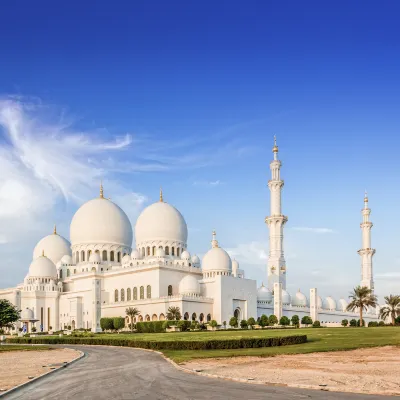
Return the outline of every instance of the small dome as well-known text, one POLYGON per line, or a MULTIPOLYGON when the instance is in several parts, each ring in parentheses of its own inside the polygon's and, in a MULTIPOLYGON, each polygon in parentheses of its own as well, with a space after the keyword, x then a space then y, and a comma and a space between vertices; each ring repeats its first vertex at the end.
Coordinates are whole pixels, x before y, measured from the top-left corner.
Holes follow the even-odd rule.
POLYGON ((337 310, 340 311, 344 312, 347 311, 347 307, 348 303, 345 299, 340 299, 338 302, 337 306, 337 310))
POLYGON ((145 208, 138 218, 135 227, 135 235, 137 247, 141 247, 145 243, 151 241, 167 241, 178 242, 186 245, 188 233, 186 223, 181 213, 171 205, 163 201, 160 201, 145 208))
POLYGON ((94 252, 90 255, 89 262, 92 263, 100 263, 101 261, 100 254, 98 252, 94 252))
POLYGON ((322 307, 323 309, 328 310, 335 311, 336 309, 336 301, 330 296, 328 296, 323 302, 322 307))
POLYGON ((282 303, 285 304, 290 304, 291 302, 291 297, 289 293, 285 290, 282 290, 282 303))
POLYGON ((186 250, 182 252, 181 257, 182 260, 190 260, 190 253, 186 250))
POLYGON ((164 252, 163 248, 159 247, 156 251, 156 256, 159 257, 163 257, 165 256, 165 252, 164 252))
POLYGON ((29 271, 29 276, 32 277, 40 277, 38 278, 46 277, 50 277, 57 278, 57 270, 55 265, 50 259, 45 256, 41 256, 37 258, 30 264, 29 271))
POLYGON ((34 315, 33 310, 29 309, 30 308, 26 308, 22 311, 20 320, 34 320, 34 315))
POLYGON ((230 257, 226 251, 219 247, 214 247, 208 251, 203 258, 202 263, 202 272, 215 271, 221 271, 232 272, 232 263, 230 257))
POLYGON ((179 286, 179 294, 192 295, 199 295, 200 293, 200 285, 197 279, 192 275, 187 275, 180 281, 179 286))
POLYGON ((110 200, 100 197, 91 200, 83 204, 77 211, 72 219, 70 227, 70 236, 72 245, 87 244, 112 244, 121 245, 127 247, 131 247, 133 238, 132 226, 125 212, 117 205, 110 200))
POLYGON ((56 233, 53 233, 41 239, 37 244, 34 249, 33 254, 33 260, 41 256, 43 251, 47 257, 55 264, 61 260, 64 255, 71 255, 71 244, 65 238, 61 236, 56 233))
POLYGON ((292 299, 292 304, 293 306, 302 307, 307 307, 308 305, 308 301, 307 297, 299 290, 298 291, 292 299))
POLYGON ((138 251, 139 250, 134 249, 131 254, 131 257, 133 260, 140 259, 140 255, 138 251))
POLYGON ((200 262, 200 261, 199 257, 195 254, 194 254, 191 259, 192 263, 195 264, 199 264, 200 262))
POLYGON ((260 288, 257 291, 257 300, 261 301, 265 301, 269 302, 272 301, 272 292, 266 287, 262 284, 260 288))
POLYGON ((64 255, 61 259, 61 264, 64 265, 71 265, 73 264, 72 257, 68 254, 64 255))

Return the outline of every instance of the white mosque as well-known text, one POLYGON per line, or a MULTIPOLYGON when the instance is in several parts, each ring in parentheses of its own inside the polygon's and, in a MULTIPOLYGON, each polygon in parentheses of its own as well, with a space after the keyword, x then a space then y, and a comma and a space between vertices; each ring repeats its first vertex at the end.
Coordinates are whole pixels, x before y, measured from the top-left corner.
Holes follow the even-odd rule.
MULTIPOLYGON (((140 312, 137 321, 150 321, 165 320, 169 306, 179 307, 184 319, 206 322, 214 319, 219 323, 227 321, 233 316, 237 316, 239 320, 274 314, 279 318, 284 315, 290 317, 296 314, 301 318, 306 314, 326 325, 336 325, 343 319, 358 318, 358 314, 346 312, 347 301, 343 299, 337 301, 331 297, 323 299, 317 294, 317 288, 311 288, 308 297, 299 291, 290 295, 286 290, 286 279, 287 269, 283 248, 283 228, 288 219, 281 211, 281 194, 284 183, 280 176, 281 163, 278 159, 278 148, 275 141, 273 149, 274 158, 270 165, 272 176, 268 184, 271 193, 270 214, 265 220, 269 230, 268 286, 261 285, 258 289, 255 280, 245 278, 245 273, 219 244, 214 231, 210 249, 201 260, 198 256, 189 252, 187 227, 184 217, 176 208, 164 201, 161 190, 159 201, 147 207, 138 218, 135 227, 136 248, 132 248, 133 232, 129 219, 121 208, 103 195, 103 187, 100 188, 100 196, 85 203, 75 213, 70 226, 70 242, 56 231, 40 240, 33 251, 33 259, 23 283, 11 288, 0 290, 0 298, 8 299, 22 311, 18 326, 25 325, 29 332, 33 325, 44 331, 64 329, 70 325, 72 329, 85 328, 96 332, 100 331, 100 317, 125 316, 126 307, 136 307, 140 312)), ((372 259, 375 250, 371 248, 371 232, 372 224, 369 219, 368 199, 365 195, 361 226, 363 247, 359 252, 361 257, 362 273, 361 285, 373 288, 372 259)), ((366 321, 378 320, 377 310, 371 309, 365 315, 366 321)))

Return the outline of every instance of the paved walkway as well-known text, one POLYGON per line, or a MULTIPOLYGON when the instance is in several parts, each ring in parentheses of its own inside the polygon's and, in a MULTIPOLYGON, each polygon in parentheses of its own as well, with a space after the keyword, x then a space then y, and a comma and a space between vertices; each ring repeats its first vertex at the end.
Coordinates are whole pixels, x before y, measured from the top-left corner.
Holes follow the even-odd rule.
POLYGON ((88 356, 66 368, 27 386, 23 389, 4 397, 5 399, 42 400, 85 399, 108 400, 112 399, 119 400, 144 399, 148 400, 159 399, 174 399, 178 400, 203 399, 209 400, 220 399, 247 399, 251 400, 259 399, 296 400, 305 399, 332 400, 387 399, 387 396, 374 396, 318 391, 240 383, 198 376, 180 371, 156 353, 135 349, 115 347, 85 346, 68 346, 85 352, 88 356))

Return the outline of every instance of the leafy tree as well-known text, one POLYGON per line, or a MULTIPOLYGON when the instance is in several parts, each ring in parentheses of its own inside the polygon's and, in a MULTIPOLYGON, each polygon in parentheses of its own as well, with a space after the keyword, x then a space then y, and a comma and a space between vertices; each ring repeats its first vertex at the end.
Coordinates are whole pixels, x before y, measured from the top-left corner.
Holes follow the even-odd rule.
POLYGON ((1 298, 0 303, 0 328, 10 328, 12 327, 14 322, 18 321, 20 318, 20 311, 9 301, 1 298))
POLYGON ((395 320, 395 324, 400 324, 400 314, 395 320))
POLYGON ((292 325, 298 327, 300 322, 299 316, 297 315, 293 315, 291 319, 292 325))
POLYGON ((129 325, 129 326, 131 329, 131 331, 133 331, 134 323, 133 319, 140 314, 140 311, 135 307, 129 307, 127 308, 126 308, 125 312, 128 317, 130 317, 131 321, 131 322, 129 325))
POLYGON ((350 326, 352 327, 356 327, 357 325, 357 320, 355 319, 351 319, 350 322, 350 326))
POLYGON ((229 325, 232 327, 237 327, 238 325, 238 321, 236 317, 232 317, 231 319, 230 317, 229 325))
POLYGON ((224 321, 223 322, 224 329, 226 329, 227 323, 228 322, 224 321))
POLYGON ((272 314, 273 315, 270 315, 268 319, 269 325, 273 326, 274 325, 278 323, 278 320, 276 316, 272 314))
POLYGON ((114 329, 113 318, 101 318, 100 321, 100 326, 103 332, 104 331, 108 330, 112 330, 114 329))
POLYGON ((288 317, 286 316, 282 316, 280 319, 279 324, 285 326, 290 325, 290 321, 288 317))
POLYGON ((365 325, 365 320, 362 320, 362 325, 360 325, 360 320, 357 320, 357 327, 361 327, 360 326, 364 327, 365 325))
POLYGON ((259 325, 260 323, 260 326, 264 327, 269 325, 269 321, 268 317, 264 314, 260 317, 259 325))
POLYGON ((250 317, 247 321, 248 325, 252 327, 257 324, 256 323, 256 322, 254 318, 252 317, 250 317))
POLYGON ((216 320, 211 320, 210 322, 210 326, 214 328, 215 328, 219 325, 218 324, 216 320))
POLYGON ((377 297, 372 292, 372 290, 367 287, 356 286, 353 290, 349 296, 351 300, 347 307, 347 311, 353 312, 358 309, 361 320, 360 326, 364 326, 363 321, 363 311, 368 309, 368 307, 377 307, 377 297))
POLYGON ((199 322, 197 321, 192 321, 190 327, 191 330, 199 329, 199 322))
POLYGON ((113 320, 114 329, 118 331, 124 328, 125 326, 125 318, 121 317, 115 317, 113 320))
POLYGON ((135 325, 135 323, 129 323, 128 326, 128 327, 132 332, 135 328, 136 323, 135 325))
POLYGON ((312 326, 314 327, 312 328, 317 328, 321 327, 320 321, 316 320, 317 321, 314 321, 312 326))
POLYGON ((341 323, 341 324, 343 327, 347 327, 349 323, 350 322, 346 319, 343 319, 341 323))
POLYGON ((313 322, 310 316, 303 316, 301 322, 304 325, 311 325, 313 322))
POLYGON ((385 326, 385 323, 383 321, 379 321, 378 326, 385 326))
POLYGON ((384 321, 390 317, 392 325, 395 325, 396 319, 396 317, 400 315, 400 296, 398 295, 389 295, 391 296, 386 296, 384 297, 385 301, 385 306, 383 306, 380 310, 380 318, 384 321))
POLYGON ((371 321, 368 323, 368 327, 378 327, 378 322, 376 321, 371 321))
POLYGON ((181 314, 180 309, 179 307, 171 306, 168 309, 167 316, 166 314, 167 320, 180 320, 181 318, 181 314))
POLYGON ((248 327, 248 325, 247 321, 243 319, 243 320, 240 321, 240 325, 242 329, 244 329, 248 327))

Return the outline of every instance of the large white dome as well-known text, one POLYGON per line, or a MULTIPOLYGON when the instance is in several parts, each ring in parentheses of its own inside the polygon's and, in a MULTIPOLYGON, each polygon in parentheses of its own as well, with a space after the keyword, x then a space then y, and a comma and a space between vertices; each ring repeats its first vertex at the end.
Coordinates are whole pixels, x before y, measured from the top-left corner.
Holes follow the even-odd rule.
POLYGON ((324 301, 323 300, 322 308, 326 310, 336 311, 336 302, 331 296, 327 296, 329 297, 326 297, 324 301))
POLYGON ((132 226, 125 212, 117 205, 111 201, 102 197, 91 200, 82 205, 75 214, 70 225, 70 236, 72 245, 87 244, 115 244, 128 247, 131 247, 133 238, 132 226))
POLYGON ((308 305, 308 301, 307 297, 299 290, 298 291, 292 299, 292 305, 294 306, 303 307, 307 307, 308 305))
POLYGON ((160 201, 145 208, 138 218, 135 227, 135 232, 136 246, 139 247, 145 242, 158 241, 178 242, 186 245, 188 234, 186 222, 180 212, 170 204, 160 201))
POLYGON ((228 253, 223 249, 219 247, 212 247, 204 256, 202 262, 202 272, 214 271, 218 271, 231 272, 232 270, 232 262, 230 257, 228 253))
POLYGON ((262 284, 260 288, 257 291, 257 300, 261 301, 265 301, 269 302, 272 301, 272 292, 266 287, 262 284))
POLYGON ((33 254, 33 260, 41 256, 43 252, 54 264, 58 263, 65 255, 71 255, 71 244, 65 238, 61 236, 56 233, 54 233, 41 239, 37 244, 34 249, 33 254))
POLYGON ((29 270, 29 276, 32 277, 36 277, 57 278, 57 270, 55 265, 50 259, 45 256, 41 256, 32 261, 30 265, 29 270))

